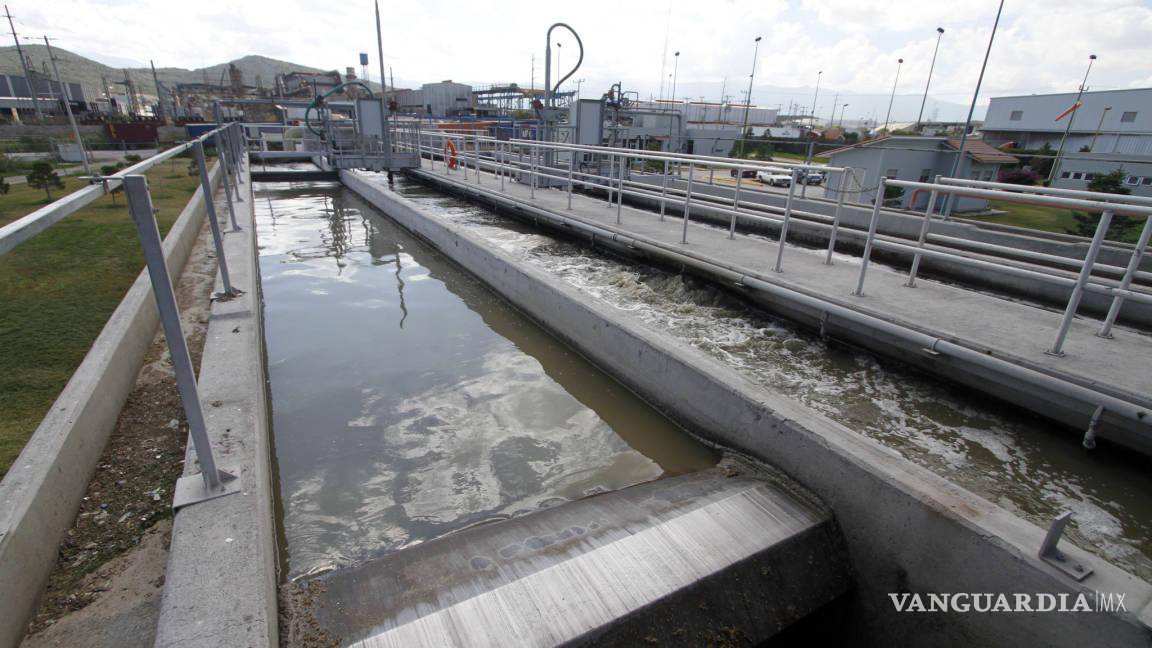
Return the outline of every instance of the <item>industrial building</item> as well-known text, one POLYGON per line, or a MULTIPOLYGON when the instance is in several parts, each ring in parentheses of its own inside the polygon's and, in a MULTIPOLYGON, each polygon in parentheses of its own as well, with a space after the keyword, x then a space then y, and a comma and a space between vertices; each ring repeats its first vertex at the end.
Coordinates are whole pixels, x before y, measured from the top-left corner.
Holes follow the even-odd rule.
POLYGON ((475 105, 471 86, 449 80, 436 83, 424 84, 419 89, 399 91, 395 98, 399 111, 404 113, 435 118, 453 117, 473 114, 475 105))
MULTIPOLYGON (((14 112, 20 117, 32 116, 34 110, 32 95, 27 78, 21 75, 0 74, 0 108, 10 114, 14 112)), ((64 112, 61 100, 65 95, 59 83, 45 76, 33 73, 32 78, 40 104, 40 109, 51 114, 64 112)), ((87 99, 80 83, 66 82, 67 89, 72 101, 74 110, 81 111, 86 109, 87 99)))
MULTIPOLYGON (((978 140, 967 140, 964 145, 965 154, 958 171, 953 175, 952 168, 960 147, 960 140, 940 137, 895 136, 883 136, 878 138, 827 152, 832 166, 850 167, 864 171, 860 181, 865 189, 862 199, 866 203, 875 201, 876 187, 880 177, 894 179, 930 182, 937 174, 979 180, 996 180, 1000 166, 1017 164, 1019 159, 978 140)), ((906 194, 890 199, 888 204, 907 209, 924 209, 927 205, 927 195, 906 194)), ((956 200, 954 211, 980 211, 987 208, 987 200, 963 197, 956 200)))

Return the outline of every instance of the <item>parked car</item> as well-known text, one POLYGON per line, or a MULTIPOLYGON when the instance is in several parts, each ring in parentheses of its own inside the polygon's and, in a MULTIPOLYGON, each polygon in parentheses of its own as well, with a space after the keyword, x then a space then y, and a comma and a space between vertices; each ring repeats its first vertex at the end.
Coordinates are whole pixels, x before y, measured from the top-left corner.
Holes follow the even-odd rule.
MULTIPOLYGON (((757 173, 755 169, 746 168, 744 169, 739 169, 741 177, 746 178, 755 178, 757 173)), ((730 172, 731 177, 736 178, 738 169, 731 169, 730 172)))
POLYGON ((756 175, 757 179, 762 183, 772 186, 781 187, 790 187, 792 179, 791 174, 772 171, 759 171, 756 175))
POLYGON ((825 180, 825 173, 814 171, 808 171, 804 179, 807 185, 821 185, 825 180))

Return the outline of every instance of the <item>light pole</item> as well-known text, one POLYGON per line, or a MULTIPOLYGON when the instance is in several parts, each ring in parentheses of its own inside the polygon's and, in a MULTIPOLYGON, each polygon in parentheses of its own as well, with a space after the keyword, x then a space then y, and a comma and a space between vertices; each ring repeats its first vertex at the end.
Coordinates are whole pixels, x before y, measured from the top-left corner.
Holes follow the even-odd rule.
POLYGON ((816 125, 816 105, 818 97, 822 75, 822 69, 818 73, 816 86, 814 94, 813 103, 811 113, 812 121, 811 128, 814 129, 816 125))
POLYGON ((838 104, 838 91, 834 96, 832 112, 830 121, 828 123, 828 128, 831 128, 835 126, 835 118, 837 110, 838 104))
MULTIPOLYGON (((557 51, 557 64, 556 69, 557 79, 561 79, 561 70, 560 57, 562 44, 559 42, 556 43, 557 51)), ((557 85, 557 90, 559 90, 559 81, 557 85)))
MULTIPOLYGON (((952 177, 956 177, 964 154, 964 148, 983 78, 985 72, 1005 0, 1001 0, 998 9, 982 66, 965 125, 962 133, 958 151, 950 175, 952 177)), ((948 220, 950 216, 954 202, 950 193, 945 198, 944 208, 942 212, 944 220, 948 220)))
POLYGON ((938 27, 936 31, 938 32, 938 37, 931 63, 928 78, 926 84, 921 106, 916 123, 916 129, 919 130, 926 103, 926 100, 928 92, 941 39, 945 30, 941 27, 938 27))
POLYGON ((886 116, 884 129, 887 133, 889 125, 891 112, 893 106, 895 93, 897 86, 901 68, 904 59, 900 58, 898 60, 898 65, 890 98, 890 100, 886 116))
MULTIPOLYGON (((676 99, 675 91, 678 73, 678 62, 680 51, 674 52, 674 71, 672 77, 671 99, 672 103, 672 110, 674 114, 678 113, 676 99)), ((673 117, 670 113, 669 120, 669 152, 673 152, 673 117)), ((679 118, 683 121, 683 115, 679 118)))
POLYGON ((846 109, 849 105, 848 103, 844 103, 841 108, 841 112, 839 124, 840 127, 843 127, 844 114, 846 109))
POLYGON ((758 47, 762 37, 758 35, 755 39, 754 53, 746 101, 745 110, 742 128, 739 137, 739 150, 737 157, 742 159, 744 151, 744 141, 748 127, 749 114, 751 103, 751 94, 754 80, 756 64, 758 55, 758 47))
POLYGON ((1112 106, 1106 106, 1103 110, 1096 130, 1095 130, 1092 141, 1089 147, 1090 151, 1093 151, 1100 131, 1102 129, 1102 125, 1107 113, 1112 109, 1112 106))
POLYGON ((62 91, 62 96, 69 122, 79 150, 86 175, 92 176, 91 169, 86 151, 71 108, 71 99, 70 90, 63 82, 58 69, 53 51, 49 42, 49 38, 45 35, 43 38, 56 80, 62 91))
POLYGON ((1086 87, 1086 83, 1094 62, 1097 58, 1095 54, 1089 55, 1089 63, 1069 116, 1067 125, 1061 139, 1060 145, 1056 153, 1056 157, 1049 174, 1048 182, 1049 186, 1057 174, 1061 163, 1064 147, 1071 128, 1084 91, 1086 87))

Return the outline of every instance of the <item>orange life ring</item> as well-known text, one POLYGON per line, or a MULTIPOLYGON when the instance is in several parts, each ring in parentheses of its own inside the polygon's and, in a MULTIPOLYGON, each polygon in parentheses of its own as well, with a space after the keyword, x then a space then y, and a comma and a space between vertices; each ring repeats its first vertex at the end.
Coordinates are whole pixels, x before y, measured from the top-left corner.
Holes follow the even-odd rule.
POLYGON ((445 139, 444 149, 445 155, 449 169, 456 169, 458 166, 457 150, 454 143, 451 139, 445 139))

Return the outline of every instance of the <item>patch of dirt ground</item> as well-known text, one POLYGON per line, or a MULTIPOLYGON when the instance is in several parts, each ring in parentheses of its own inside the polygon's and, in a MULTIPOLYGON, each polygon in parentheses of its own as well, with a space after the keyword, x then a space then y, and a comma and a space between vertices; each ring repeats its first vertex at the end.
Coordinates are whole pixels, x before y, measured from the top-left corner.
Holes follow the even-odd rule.
MULTIPOLYGON (((31 648, 46 646, 128 647, 153 645, 170 539, 172 494, 176 479, 182 474, 188 432, 164 336, 158 333, 96 468, 75 521, 59 550, 58 559, 22 647, 31 648)), ((205 224, 176 287, 183 326, 194 365, 199 366, 207 328, 216 264, 209 228, 205 224)))

